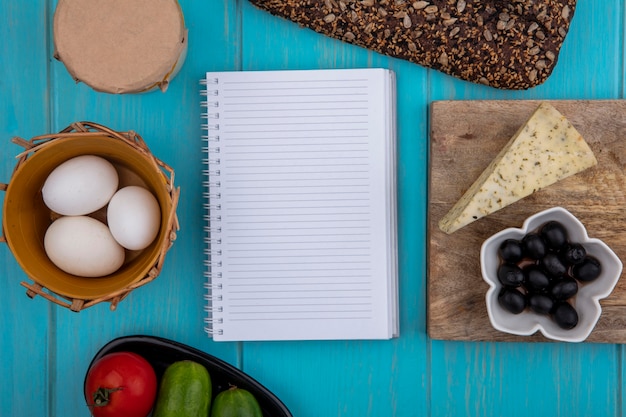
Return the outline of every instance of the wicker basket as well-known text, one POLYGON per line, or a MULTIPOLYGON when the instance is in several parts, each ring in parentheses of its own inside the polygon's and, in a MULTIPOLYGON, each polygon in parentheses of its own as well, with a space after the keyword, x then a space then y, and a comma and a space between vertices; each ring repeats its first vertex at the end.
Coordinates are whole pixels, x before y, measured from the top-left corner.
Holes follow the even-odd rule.
POLYGON ((52 302, 76 312, 102 302, 110 302, 111 311, 132 291, 152 281, 160 274, 166 254, 175 240, 179 227, 176 211, 180 189, 174 187, 174 170, 153 155, 141 137, 133 131, 117 132, 101 125, 89 122, 77 122, 56 134, 37 136, 28 141, 20 138, 12 138, 13 142, 26 149, 17 156, 18 161, 8 184, 0 184, 0 189, 6 192, 3 209, 2 230, 0 241, 6 242, 15 258, 33 283, 25 282, 20 283, 27 288, 27 295, 32 298, 39 295, 52 302), (68 274, 56 267, 48 258, 43 247, 43 238, 47 228, 56 216, 44 205, 41 193, 43 183, 51 171, 61 163, 76 156, 89 154, 104 157, 115 165, 120 175, 120 185, 141 185, 149 189, 156 197, 161 208, 161 222, 159 234, 153 243, 144 250, 127 257, 125 264, 113 274, 100 278, 85 278, 68 274))

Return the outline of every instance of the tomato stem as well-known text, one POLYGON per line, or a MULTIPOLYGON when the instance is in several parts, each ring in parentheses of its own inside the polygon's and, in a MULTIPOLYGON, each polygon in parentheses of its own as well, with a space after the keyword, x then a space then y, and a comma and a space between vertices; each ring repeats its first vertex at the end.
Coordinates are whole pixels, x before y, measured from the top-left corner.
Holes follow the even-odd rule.
POLYGON ((110 398, 110 394, 117 391, 123 390, 123 387, 109 388, 104 387, 100 387, 92 394, 93 403, 88 406, 93 407, 103 407, 109 404, 110 398))

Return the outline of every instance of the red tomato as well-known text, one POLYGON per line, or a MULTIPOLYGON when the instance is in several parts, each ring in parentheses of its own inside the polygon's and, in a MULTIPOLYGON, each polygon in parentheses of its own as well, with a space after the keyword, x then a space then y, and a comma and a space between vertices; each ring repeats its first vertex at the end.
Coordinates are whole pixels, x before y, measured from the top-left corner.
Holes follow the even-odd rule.
POLYGON ((85 396, 93 416, 98 417, 146 417, 152 409, 157 393, 157 378, 154 370, 148 361, 139 355, 131 352, 114 352, 106 355, 96 361, 88 371, 85 383, 85 396))

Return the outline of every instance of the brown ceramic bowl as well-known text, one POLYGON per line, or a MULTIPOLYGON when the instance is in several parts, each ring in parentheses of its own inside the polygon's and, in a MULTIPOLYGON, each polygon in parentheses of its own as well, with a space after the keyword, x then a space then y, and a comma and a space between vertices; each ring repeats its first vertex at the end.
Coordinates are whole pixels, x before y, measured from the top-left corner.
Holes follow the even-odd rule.
POLYGON ((4 203, 2 224, 4 237, 12 253, 21 267, 33 281, 52 292, 68 299, 90 300, 105 299, 133 286, 148 276, 152 278, 160 272, 161 259, 175 238, 172 230, 177 226, 175 213, 177 198, 173 198, 174 190, 165 172, 155 162, 155 158, 141 147, 134 147, 132 141, 128 141, 105 134, 80 133, 57 138, 36 149, 18 164, 7 187, 4 203), (144 186, 156 196, 161 209, 160 233, 152 244, 140 252, 127 254, 125 263, 119 270, 105 277, 88 278, 71 275, 57 268, 46 255, 43 243, 45 233, 55 216, 44 204, 41 191, 44 181, 54 168, 69 159, 81 155, 95 155, 105 158, 117 168, 120 175, 120 186, 133 184, 144 186))

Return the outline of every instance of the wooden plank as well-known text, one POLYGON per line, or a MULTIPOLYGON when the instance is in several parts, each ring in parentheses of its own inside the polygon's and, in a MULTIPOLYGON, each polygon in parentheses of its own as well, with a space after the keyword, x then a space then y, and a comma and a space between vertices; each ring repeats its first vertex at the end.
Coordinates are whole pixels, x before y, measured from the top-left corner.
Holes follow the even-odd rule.
POLYGON ((307 417, 328 416, 391 416, 428 415, 428 345, 425 329, 425 248, 424 244, 426 191, 427 117, 415 117, 416 108, 420 114, 427 115, 427 96, 415 97, 415 90, 424 91, 427 85, 427 72, 424 68, 382 56, 352 45, 344 44, 252 7, 245 1, 243 9, 243 32, 244 36, 243 69, 281 69, 382 67, 394 69, 398 75, 398 203, 401 287, 400 296, 400 339, 380 341, 309 341, 272 343, 244 343, 244 370, 263 381, 283 399, 295 416, 307 417))
POLYGON ((432 403, 431 416, 505 416, 509 417, 546 416, 600 416, 619 415, 620 396, 620 371, 618 351, 613 345, 605 344, 527 343, 461 342, 433 341, 433 349, 438 352, 432 364, 434 382, 432 389, 432 403))
POLYGON ((84 84, 76 84, 60 62, 53 61, 52 87, 51 91, 53 130, 58 131, 76 120, 91 120, 121 131, 134 130, 143 137, 153 154, 175 169, 175 184, 182 189, 177 212, 181 227, 174 244, 167 254, 162 272, 153 282, 133 292, 112 313, 106 303, 76 314, 59 308, 52 328, 56 336, 50 349, 57 352, 51 372, 55 403, 52 413, 33 413, 29 415, 79 416, 89 414, 82 395, 83 376, 91 359, 97 350, 113 338, 135 334, 153 335, 172 339, 212 354, 240 368, 241 345, 236 343, 215 343, 204 332, 204 280, 202 181, 200 81, 206 71, 239 69, 240 38, 238 2, 227 0, 196 1, 181 0, 180 4, 189 30, 189 50, 183 66, 165 93, 158 91, 143 94, 117 95, 97 93, 84 84))
MULTIPOLYGON (((626 254, 626 226, 622 220, 626 212, 626 179, 622 172, 626 165, 626 145, 622 139, 626 129, 626 102, 618 100, 578 101, 558 101, 552 102, 573 124, 586 139, 599 161, 598 166, 557 183, 464 228, 448 236, 438 229, 437 222, 452 206, 538 105, 539 101, 475 101, 433 102, 431 108, 431 141, 429 226, 428 332, 434 339, 531 341, 545 340, 540 336, 518 337, 494 330, 488 320, 484 299, 487 288, 480 275, 479 255, 481 243, 492 234, 507 227, 519 227, 529 215, 553 206, 562 206, 568 209, 586 225, 589 235, 604 240, 622 260, 626 254)), ((611 309, 607 308, 600 320, 598 330, 610 324, 610 331, 594 331, 587 341, 622 343, 626 340, 626 322, 622 325, 611 309)), ((602 303, 607 306, 626 306, 626 280, 621 280, 612 295, 602 303)))
MULTIPOLYGON (((610 344, 525 343, 525 339, 518 342, 432 341, 431 406, 430 416, 504 415, 512 417, 555 415, 562 416, 618 415, 624 408, 622 401, 623 351, 610 344)), ((623 53, 623 2, 578 2, 572 26, 562 49, 557 67, 546 83, 530 90, 511 92, 441 80, 433 71, 429 84, 430 100, 527 99, 572 99, 577 98, 600 99, 613 99, 621 97, 623 63, 614 59, 623 53)))
MULTIPOLYGON (((37 0, 28 3, 0 0, 0 58, 0 154, 4 158, 0 170, 0 182, 9 183, 16 161, 13 157, 24 149, 10 142, 13 136, 29 137, 47 129, 49 121, 46 95, 48 71, 47 64, 47 21, 45 1, 37 0)), ((0 313, 0 326, 2 333, 0 340, 0 375, 0 416, 39 416, 50 415, 50 387, 47 371, 51 357, 47 348, 50 335, 48 324, 52 315, 48 304, 40 303, 29 299, 19 281, 28 279, 5 243, 0 243, 0 283, 2 302, 0 313)), ((0 205, 4 203, 4 192, 0 192, 0 205)))
MULTIPOLYGON (((623 393, 625 347, 603 344, 483 343, 428 340, 425 331, 426 272, 425 243, 426 211, 427 103, 434 99, 611 98, 624 96, 623 36, 624 2, 578 2, 576 15, 552 77, 543 85, 528 91, 509 92, 457 81, 440 73, 361 52, 296 28, 287 29, 278 20, 251 13, 245 0, 180 0, 190 31, 190 51, 185 65, 168 93, 117 97, 93 93, 85 85, 76 85, 50 54, 50 19, 56 2, 0 0, 0 40, 0 154, 5 158, 0 168, 0 181, 8 181, 17 147, 8 142, 12 135, 28 137, 65 127, 71 121, 86 118, 120 129, 137 128, 155 152, 175 166, 177 183, 183 187, 180 235, 166 262, 167 268, 159 279, 121 304, 119 311, 111 314, 106 307, 77 315, 50 305, 40 298, 28 300, 18 282, 25 276, 5 246, 0 244, 2 307, 0 315, 2 370, 0 416, 87 415, 80 390, 86 365, 94 351, 115 336, 140 333, 171 337, 236 363, 279 394, 297 415, 441 416, 484 415, 528 416, 559 415, 578 416, 626 415, 623 393), (198 136, 197 80, 204 70, 237 69, 250 69, 300 68, 389 64, 399 75, 399 217, 401 281, 401 339, 381 342, 321 342, 226 344, 211 343, 198 329, 202 327, 201 274, 201 223, 198 136), (241 36, 241 7, 247 20, 245 41, 241 36), (52 67, 52 89, 46 88, 47 66, 52 67), (54 114, 51 128, 48 114, 54 114)), ((599 322, 596 332, 613 333, 625 316, 620 305, 605 308, 612 319, 599 322)))

